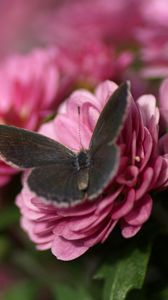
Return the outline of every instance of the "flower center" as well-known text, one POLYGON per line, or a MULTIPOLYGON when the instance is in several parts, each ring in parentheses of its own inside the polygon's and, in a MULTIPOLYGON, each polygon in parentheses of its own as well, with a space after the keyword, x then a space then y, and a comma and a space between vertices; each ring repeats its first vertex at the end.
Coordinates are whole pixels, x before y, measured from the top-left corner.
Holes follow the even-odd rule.
POLYGON ((134 160, 135 158, 135 161, 140 162, 141 160, 142 159, 138 156, 135 156, 134 160))

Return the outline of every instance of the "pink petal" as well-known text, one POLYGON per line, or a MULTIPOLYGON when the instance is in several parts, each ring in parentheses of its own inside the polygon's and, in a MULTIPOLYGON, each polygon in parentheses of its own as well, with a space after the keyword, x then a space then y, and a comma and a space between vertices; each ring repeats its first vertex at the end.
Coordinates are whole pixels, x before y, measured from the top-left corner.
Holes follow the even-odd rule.
POLYGON ((159 118, 159 112, 157 107, 156 106, 156 100, 154 96, 152 95, 143 95, 145 96, 141 96, 137 101, 138 105, 140 106, 144 122, 145 125, 147 125, 149 120, 150 120, 152 116, 155 116, 156 124, 158 124, 159 118))
POLYGON ((125 199, 124 200, 123 199, 121 203, 117 204, 113 207, 112 213, 111 216, 112 214, 112 219, 115 220, 116 220, 122 217, 128 213, 132 208, 135 200, 135 193, 134 189, 132 189, 127 193, 129 194, 125 195, 125 199))
POLYGON ((138 200, 146 193, 147 193, 151 183, 153 176, 153 169, 150 167, 148 167, 141 176, 140 186, 136 189, 136 200, 138 200))
POLYGON ((73 260, 74 259, 80 256, 86 252, 89 248, 90 247, 85 246, 83 241, 81 240, 74 241, 70 241, 58 236, 59 237, 55 237, 52 244, 51 250, 53 254, 54 255, 59 259, 65 261, 73 260))
POLYGON ((152 207, 152 200, 151 198, 147 193, 143 198, 139 200, 137 204, 135 204, 135 206, 132 211, 125 216, 124 215, 124 220, 130 225, 135 226, 139 226, 143 224, 143 223, 147 221, 151 213, 152 207))
POLYGON ((126 223, 124 223, 120 226, 122 227, 121 233, 122 231, 122 236, 125 238, 130 238, 136 235, 141 228, 141 226, 132 226, 126 223))
POLYGON ((99 84, 97 88, 96 89, 95 94, 101 105, 101 110, 107 102, 109 98, 114 92, 117 88, 118 87, 116 83, 115 83, 111 81, 107 80, 103 82, 104 83, 99 84))

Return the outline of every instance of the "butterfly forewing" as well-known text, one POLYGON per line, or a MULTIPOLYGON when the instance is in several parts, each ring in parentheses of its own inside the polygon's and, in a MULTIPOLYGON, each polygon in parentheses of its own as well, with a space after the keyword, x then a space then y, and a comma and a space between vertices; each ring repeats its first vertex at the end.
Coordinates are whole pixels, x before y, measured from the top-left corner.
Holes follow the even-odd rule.
POLYGON ((112 95, 102 111, 98 120, 91 139, 90 146, 90 151, 89 149, 91 163, 89 173, 89 184, 87 192, 88 198, 91 199, 97 197, 110 182, 116 174, 119 166, 119 160, 120 152, 115 142, 122 128, 124 121, 126 117, 129 104, 129 83, 123 83, 112 95))
POLYGON ((117 138, 122 128, 123 124, 124 121, 127 114, 126 114, 129 103, 129 83, 125 83, 121 84, 117 90, 112 94, 100 115, 95 128, 91 139, 90 146, 91 152, 94 152, 97 148, 103 144, 110 142, 114 142, 117 138))
POLYGON ((40 134, 19 128, 11 126, 4 125, 0 125, 0 157, 7 162, 15 166, 22 168, 30 168, 40 166, 48 165, 56 162, 62 164, 68 160, 73 156, 74 156, 73 152, 68 149, 59 143, 40 134))

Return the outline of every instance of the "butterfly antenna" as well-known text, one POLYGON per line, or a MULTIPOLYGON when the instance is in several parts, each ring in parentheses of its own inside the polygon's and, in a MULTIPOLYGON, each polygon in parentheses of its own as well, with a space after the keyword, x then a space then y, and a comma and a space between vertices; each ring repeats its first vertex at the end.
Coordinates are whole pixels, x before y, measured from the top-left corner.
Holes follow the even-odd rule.
POLYGON ((78 121, 79 126, 78 127, 78 132, 79 140, 81 148, 83 148, 82 143, 81 136, 81 132, 80 128, 81 130, 80 123, 81 125, 80 118, 80 106, 78 106, 78 115, 79 123, 78 121))

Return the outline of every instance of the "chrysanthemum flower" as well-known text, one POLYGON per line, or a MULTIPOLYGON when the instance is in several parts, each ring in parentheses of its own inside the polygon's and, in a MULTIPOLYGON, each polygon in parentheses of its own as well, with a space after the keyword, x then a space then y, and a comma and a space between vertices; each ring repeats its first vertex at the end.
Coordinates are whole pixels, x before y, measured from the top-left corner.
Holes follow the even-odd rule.
MULTIPOLYGON (((152 202, 151 191, 159 189, 168 186, 168 158, 159 154, 158 141, 158 132, 159 112, 156 106, 156 101, 154 97, 150 95, 144 95, 135 102, 131 99, 131 105, 123 128, 117 141, 121 151, 120 166, 115 177, 99 198, 92 201, 86 201, 74 207, 64 208, 58 208, 50 204, 44 204, 39 197, 34 197, 32 193, 28 188, 25 174, 23 181, 23 188, 17 199, 17 204, 20 209, 22 215, 21 220, 21 226, 28 234, 31 240, 35 242, 38 250, 51 249, 52 253, 59 259, 64 260, 71 260, 78 257, 87 251, 91 247, 98 243, 103 243, 112 232, 113 228, 118 224, 121 229, 122 237, 129 238, 134 236, 148 219, 151 213, 152 207, 152 202)), ((94 94, 84 90, 79 90, 73 93, 66 102, 62 105, 56 118, 52 121, 42 126, 40 132, 60 142, 74 151, 79 151, 81 147, 88 148, 91 137, 97 120, 103 108, 109 97, 117 87, 115 83, 107 81, 98 86, 94 94), (79 121, 78 106, 80 106, 80 119, 79 121), (79 125, 80 127, 80 138, 79 135, 79 125)))
POLYGON ((159 102, 159 106, 161 117, 161 129, 164 133, 165 132, 167 128, 168 130, 168 79, 165 79, 162 83, 160 89, 159 102))
MULTIPOLYGON (((55 52, 52 50, 36 50, 29 54, 21 56, 21 55, 11 57, 0 66, 0 124, 7 124, 26 128, 32 130, 36 130, 45 115, 48 115, 49 110, 56 95, 58 88, 59 73, 54 62, 55 60, 55 52)), ((10 179, 12 174, 16 173, 16 171, 2 162, 0 162, 0 186, 6 184, 10 179)))
POLYGON ((143 1, 141 8, 141 25, 136 27, 134 31, 135 40, 139 41, 139 46, 141 59, 143 62, 143 66, 141 74, 147 78, 164 78, 168 76, 168 57, 167 53, 168 45, 168 21, 167 23, 168 17, 168 1, 166 0, 158 1, 160 0, 153 0, 149 1, 143 1))

